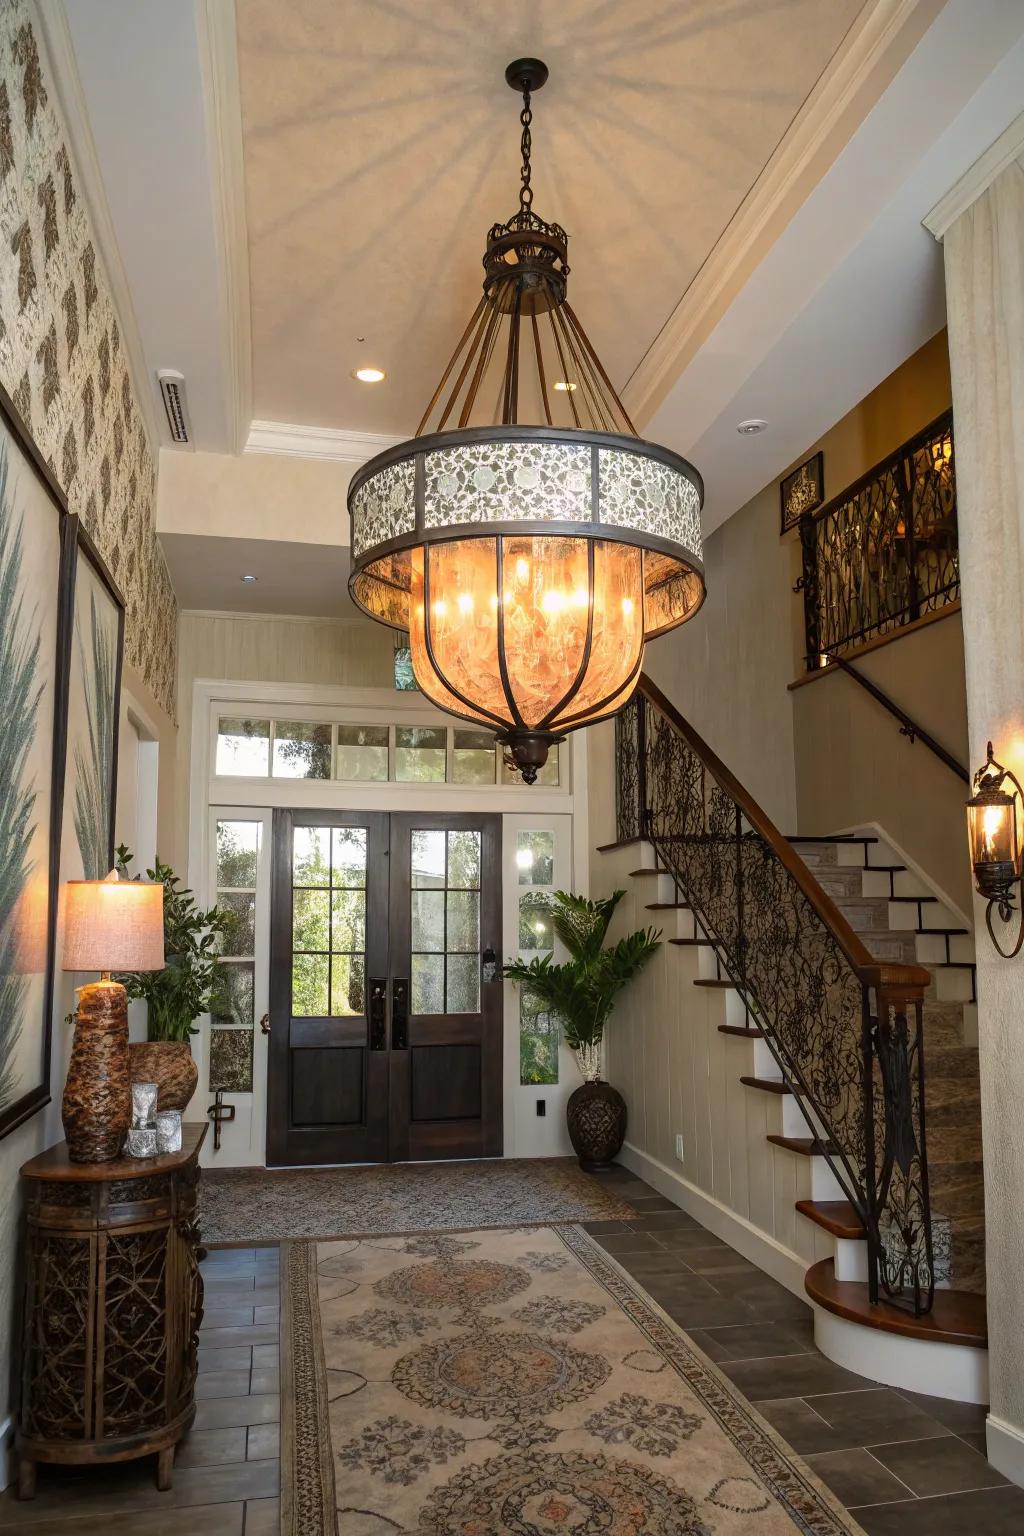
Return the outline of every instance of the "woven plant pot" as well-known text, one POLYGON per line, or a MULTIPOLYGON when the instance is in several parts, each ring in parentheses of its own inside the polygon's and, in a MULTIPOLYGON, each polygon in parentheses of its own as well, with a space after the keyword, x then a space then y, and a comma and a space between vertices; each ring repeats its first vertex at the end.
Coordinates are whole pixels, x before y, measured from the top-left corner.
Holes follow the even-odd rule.
POLYGON ((129 1075, 132 1082, 156 1082, 159 1088, 158 1109, 175 1109, 183 1111, 193 1096, 198 1083, 198 1070, 187 1041, 146 1041, 129 1045, 129 1075))
POLYGON ((567 1129, 581 1167, 589 1173, 609 1168, 624 1143, 627 1120, 627 1110, 623 1098, 615 1088, 602 1079, 584 1083, 573 1092, 567 1104, 567 1129))

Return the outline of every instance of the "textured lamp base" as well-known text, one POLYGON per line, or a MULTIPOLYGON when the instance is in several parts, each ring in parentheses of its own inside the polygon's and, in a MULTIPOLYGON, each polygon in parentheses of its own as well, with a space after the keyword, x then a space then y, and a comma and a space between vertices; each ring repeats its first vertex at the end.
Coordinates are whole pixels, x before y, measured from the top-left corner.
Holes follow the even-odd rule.
POLYGON ((128 1044, 127 995, 122 984, 107 979, 85 986, 80 990, 70 1063, 62 1101, 62 1117, 70 1160, 77 1162, 105 1162, 120 1156, 131 1118, 128 1044))

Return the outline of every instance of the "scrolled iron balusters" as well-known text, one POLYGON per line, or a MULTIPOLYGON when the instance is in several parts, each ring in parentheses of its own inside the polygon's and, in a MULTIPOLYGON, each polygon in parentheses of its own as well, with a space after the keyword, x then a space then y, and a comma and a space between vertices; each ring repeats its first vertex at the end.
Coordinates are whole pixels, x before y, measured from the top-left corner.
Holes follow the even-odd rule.
POLYGON ((749 823, 741 806, 673 722, 640 692, 616 717, 617 837, 649 836, 700 928, 714 944, 720 964, 736 986, 803 1109, 812 1135, 826 1132, 825 1154, 868 1234, 874 1300, 880 1284, 889 1300, 910 1300, 918 1312, 930 1308, 934 1281, 924 1137, 924 1100, 920 1001, 880 988, 885 1024, 877 1028, 871 1010, 872 988, 885 970, 873 964, 858 969, 769 839, 749 823))

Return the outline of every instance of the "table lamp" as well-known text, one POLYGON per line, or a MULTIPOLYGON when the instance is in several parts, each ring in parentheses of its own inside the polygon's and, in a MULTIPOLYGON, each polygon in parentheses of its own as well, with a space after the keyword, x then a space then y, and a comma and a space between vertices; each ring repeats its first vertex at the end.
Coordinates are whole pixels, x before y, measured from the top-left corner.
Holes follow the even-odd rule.
POLYGON ((111 978, 111 971, 159 970, 164 967, 163 885, 123 879, 113 870, 104 880, 68 882, 64 890, 63 963, 64 971, 100 971, 100 980, 79 988, 70 1063, 62 1101, 62 1116, 69 1157, 74 1162, 104 1162, 120 1155, 131 1119, 128 1041, 127 996, 124 986, 111 978))

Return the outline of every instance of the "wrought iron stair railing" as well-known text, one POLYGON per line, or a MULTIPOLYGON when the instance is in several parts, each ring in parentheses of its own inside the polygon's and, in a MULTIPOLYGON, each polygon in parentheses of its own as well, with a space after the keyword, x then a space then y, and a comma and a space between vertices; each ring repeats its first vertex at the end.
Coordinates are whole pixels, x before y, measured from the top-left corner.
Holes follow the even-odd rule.
POLYGON ((863 1224, 867 1238, 869 1295, 924 1312, 933 1305, 934 1275, 925 1132, 923 1001, 930 974, 920 966, 877 961, 760 806, 647 676, 642 674, 636 696, 616 717, 616 838, 649 840, 739 994, 799 1105, 810 1130, 863 1224))

